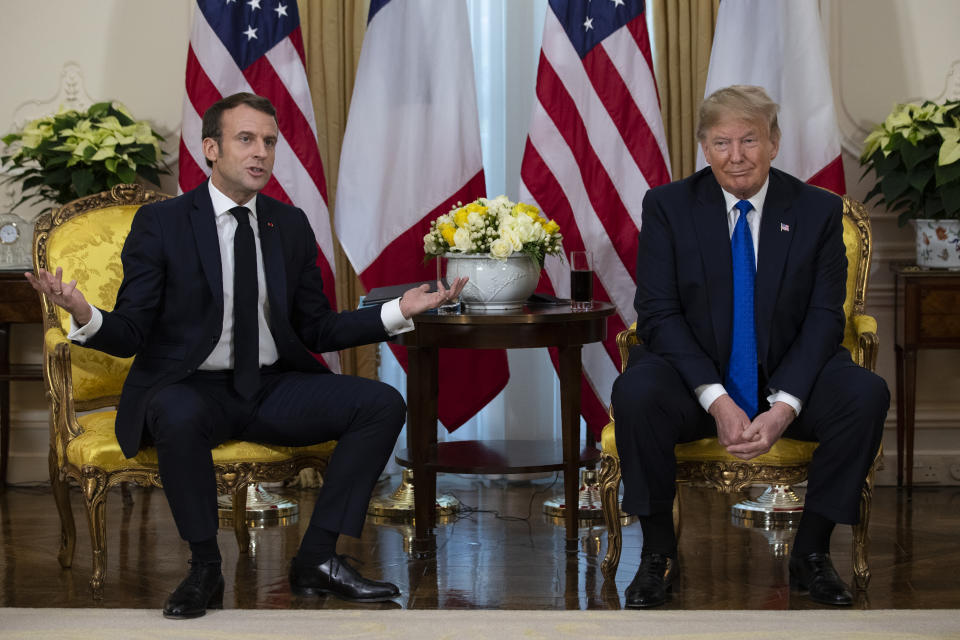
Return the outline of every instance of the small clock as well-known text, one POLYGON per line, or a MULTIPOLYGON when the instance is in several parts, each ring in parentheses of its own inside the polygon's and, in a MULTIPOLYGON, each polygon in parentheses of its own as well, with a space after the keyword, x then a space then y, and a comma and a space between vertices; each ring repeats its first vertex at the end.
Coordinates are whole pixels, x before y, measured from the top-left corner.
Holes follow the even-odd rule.
POLYGON ((0 270, 27 270, 32 268, 32 258, 33 224, 12 213, 0 213, 0 270))

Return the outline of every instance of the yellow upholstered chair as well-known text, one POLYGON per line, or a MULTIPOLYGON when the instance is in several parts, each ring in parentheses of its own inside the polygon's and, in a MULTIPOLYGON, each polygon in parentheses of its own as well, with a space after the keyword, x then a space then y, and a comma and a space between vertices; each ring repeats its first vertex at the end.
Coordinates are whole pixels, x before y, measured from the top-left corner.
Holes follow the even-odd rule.
MULTIPOLYGON (((69 497, 69 479, 79 484, 85 502, 92 545, 93 569, 90 584, 95 596, 101 596, 107 558, 105 505, 108 489, 122 482, 134 482, 143 486, 161 486, 154 448, 142 449, 135 458, 126 459, 114 435, 115 408, 133 358, 117 358, 70 343, 66 338, 70 324, 69 315, 43 296, 44 376, 50 403, 50 432, 49 473, 61 521, 60 565, 71 567, 77 538, 69 497)), ((112 309, 123 274, 120 252, 138 207, 168 197, 135 185, 119 185, 110 191, 82 198, 37 218, 34 242, 34 266, 51 270, 62 267, 65 277, 77 280, 88 301, 101 308, 112 309)), ((294 448, 230 441, 214 449, 213 455, 219 492, 232 494, 235 532, 242 554, 248 551, 249 541, 245 515, 247 486, 250 482, 283 480, 306 468, 324 469, 335 442, 300 448, 294 448)))
MULTIPOLYGON (((729 454, 715 437, 676 445, 677 483, 691 483, 712 487, 724 493, 737 492, 754 483, 787 486, 805 480, 816 443, 781 438, 767 453, 746 462, 729 454)), ((846 298, 844 304, 846 319, 844 346, 849 349, 856 363, 871 370, 875 368, 878 347, 877 326, 874 318, 863 313, 872 250, 870 225, 866 211, 861 203, 843 196, 843 235, 848 263, 846 298)), ((612 580, 615 576, 621 553, 621 524, 619 504, 620 464, 616 448, 614 424, 612 420, 602 431, 601 442, 602 449, 600 479, 602 508, 608 531, 608 549, 600 568, 605 578, 612 580)), ((861 492, 860 523, 853 527, 853 546, 855 582, 858 588, 865 589, 870 577, 867 559, 867 533, 875 470, 881 458, 879 450, 861 492)), ((629 348, 639 343, 634 326, 616 336, 624 368, 626 367, 629 348)), ((681 514, 678 490, 674 506, 674 523, 679 536, 681 514)))

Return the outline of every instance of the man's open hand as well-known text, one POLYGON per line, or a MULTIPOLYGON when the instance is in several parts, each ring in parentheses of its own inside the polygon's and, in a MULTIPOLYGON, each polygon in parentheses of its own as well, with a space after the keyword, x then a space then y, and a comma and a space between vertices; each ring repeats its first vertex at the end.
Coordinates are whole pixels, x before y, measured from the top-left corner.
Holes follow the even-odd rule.
POLYGON ((63 282, 62 268, 58 267, 53 275, 45 269, 39 269, 36 275, 30 272, 24 273, 25 277, 34 289, 43 294, 52 302, 68 311, 74 318, 79 326, 83 326, 89 322, 92 315, 89 304, 77 286, 77 280, 72 280, 67 283, 63 282))
POLYGON ((468 279, 467 277, 457 277, 448 290, 441 281, 437 280, 437 292, 428 292, 429 286, 425 284, 408 290, 400 297, 400 310, 404 318, 408 319, 416 315, 458 299, 468 279))

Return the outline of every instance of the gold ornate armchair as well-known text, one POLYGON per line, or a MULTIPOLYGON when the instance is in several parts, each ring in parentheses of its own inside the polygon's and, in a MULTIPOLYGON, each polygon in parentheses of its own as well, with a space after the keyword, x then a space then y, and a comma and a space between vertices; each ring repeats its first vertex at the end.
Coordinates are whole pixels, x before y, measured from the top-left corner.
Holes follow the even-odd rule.
MULTIPOLYGON (((806 479, 807 471, 816 443, 785 439, 778 441, 769 452, 748 461, 743 461, 726 452, 715 437, 676 445, 677 469, 677 483, 689 483, 711 487, 725 494, 741 491, 752 484, 791 485, 806 479)), ((844 309, 847 320, 843 345, 849 349, 856 363, 873 371, 876 363, 878 344, 876 319, 864 313, 864 302, 872 250, 870 225, 866 211, 860 202, 843 196, 843 235, 848 263, 847 287, 844 309)), ((602 453, 599 479, 603 512, 608 532, 608 548, 600 569, 607 580, 613 580, 619 563, 622 543, 619 492, 621 477, 620 463, 616 448, 614 422, 612 420, 603 430, 601 438, 602 453)), ((875 472, 882 455, 882 449, 877 454, 861 493, 859 524, 853 527, 853 551, 855 582, 858 588, 865 589, 870 579, 867 555, 867 535, 875 472)), ((616 336, 622 360, 622 368, 626 367, 629 348, 639 343, 634 326, 616 336)), ((681 512, 678 490, 674 505, 674 523, 679 536, 681 512)))
MULTIPOLYGON (((133 358, 117 358, 70 343, 66 337, 70 327, 68 314, 43 297, 44 377, 50 404, 49 474, 61 521, 61 543, 58 557, 62 568, 71 567, 76 543, 76 532, 69 496, 69 479, 79 484, 86 507, 91 538, 93 567, 90 585, 95 597, 101 597, 107 561, 105 501, 110 488, 126 481, 143 486, 161 486, 155 448, 142 449, 135 458, 126 459, 114 435, 115 407, 133 358)), ((77 280, 88 301, 101 308, 112 309, 123 274, 120 253, 134 215, 140 206, 169 197, 134 185, 118 185, 110 191, 78 199, 37 219, 34 241, 34 266, 51 270, 62 267, 65 277, 77 280)), ((231 441, 214 449, 213 455, 219 492, 232 495, 234 527, 241 553, 247 553, 250 539, 245 515, 247 486, 252 482, 284 480, 305 468, 325 469, 334 441, 309 447, 295 448, 231 441)))

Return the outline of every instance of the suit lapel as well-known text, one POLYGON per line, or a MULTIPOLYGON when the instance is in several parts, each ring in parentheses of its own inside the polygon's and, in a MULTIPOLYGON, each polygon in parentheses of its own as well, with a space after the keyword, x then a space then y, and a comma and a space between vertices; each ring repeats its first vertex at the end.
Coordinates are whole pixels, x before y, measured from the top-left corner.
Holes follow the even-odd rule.
MULTIPOLYGON (((268 200, 258 196, 257 207, 258 230, 263 258, 268 300, 271 312, 271 324, 274 325, 279 318, 286 315, 286 279, 283 249, 274 212, 268 200)), ((274 335, 276 335, 276 325, 274 328, 274 335)))
MULTIPOLYGON (((711 173, 702 179, 697 189, 697 203, 693 212, 697 239, 704 265, 710 311, 716 342, 716 352, 720 363, 725 363, 729 357, 732 316, 732 261, 724 197, 716 180, 711 173)), ((682 260, 686 257, 678 256, 682 260)))
POLYGON ((792 201, 787 187, 779 177, 775 170, 771 170, 769 187, 763 210, 760 227, 759 250, 755 294, 758 356, 761 362, 765 362, 770 340, 770 334, 774 309, 776 304, 782 278, 792 239, 796 230, 796 213, 792 208, 792 201))
POLYGON ((194 190, 193 208, 190 217, 198 253, 204 274, 213 295, 218 311, 218 317, 222 317, 224 304, 222 267, 218 235, 215 218, 207 184, 206 181, 194 190))

